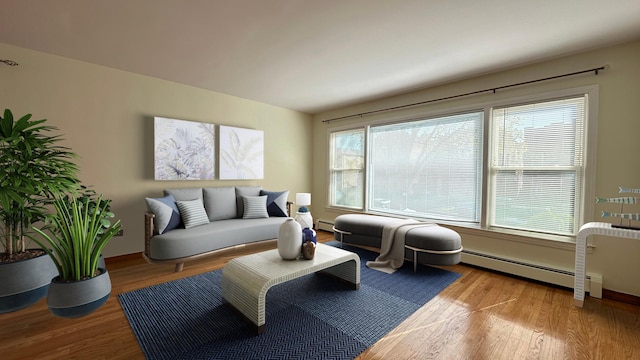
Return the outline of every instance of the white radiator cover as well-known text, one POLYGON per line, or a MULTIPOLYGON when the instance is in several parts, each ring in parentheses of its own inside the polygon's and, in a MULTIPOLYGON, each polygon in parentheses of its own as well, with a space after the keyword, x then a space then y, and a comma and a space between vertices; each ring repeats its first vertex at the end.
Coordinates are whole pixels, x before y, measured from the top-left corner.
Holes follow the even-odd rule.
MULTIPOLYGON (((463 249, 461 262, 472 265, 497 271, 568 288, 573 289, 575 273, 572 271, 547 267, 506 258, 472 251, 463 249)), ((587 278, 585 282, 585 291, 589 292, 590 296, 597 298, 602 298, 602 274, 587 273, 587 278)), ((323 219, 319 219, 317 223, 317 229, 326 231, 333 232, 333 222, 323 219)))

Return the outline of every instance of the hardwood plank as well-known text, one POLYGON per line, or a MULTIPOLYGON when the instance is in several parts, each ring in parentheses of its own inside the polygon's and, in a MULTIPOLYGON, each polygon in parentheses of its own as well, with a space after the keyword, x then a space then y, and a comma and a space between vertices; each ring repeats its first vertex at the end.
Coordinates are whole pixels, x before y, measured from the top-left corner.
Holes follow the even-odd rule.
MULTIPOLYGON (((464 265, 443 267, 462 274, 460 278, 361 355, 359 359, 560 359, 640 359, 640 307, 608 299, 602 300, 588 298, 583 309, 573 307, 573 295, 571 291, 554 287, 464 265)), ((112 295, 105 305, 94 313, 80 319, 59 319, 49 313, 44 300, 29 308, 18 312, 0 315, 0 352, 2 359, 145 359, 117 299, 116 294, 221 268, 234 257, 276 247, 274 242, 254 244, 221 253, 215 257, 186 263, 183 272, 175 273, 173 265, 148 264, 139 256, 128 256, 106 260, 112 282, 112 295)), ((318 231, 319 241, 332 240, 332 233, 318 231)))

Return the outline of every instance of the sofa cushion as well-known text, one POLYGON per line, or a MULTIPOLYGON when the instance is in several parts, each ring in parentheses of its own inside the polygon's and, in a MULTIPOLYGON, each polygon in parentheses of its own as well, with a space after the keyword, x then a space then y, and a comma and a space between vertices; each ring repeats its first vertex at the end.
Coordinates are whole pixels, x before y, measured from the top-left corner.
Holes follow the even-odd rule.
POLYGON ((281 191, 277 192, 260 190, 260 195, 266 195, 267 197, 266 205, 269 216, 278 217, 288 217, 287 208, 287 202, 289 191, 281 191))
POLYGON ((287 219, 282 217, 271 217, 273 218, 250 219, 232 219, 212 222, 208 224, 188 229, 176 229, 161 235, 154 236, 151 240, 150 258, 160 260, 181 258, 241 244, 277 238, 279 226, 287 219))
POLYGON ((340 215, 335 218, 334 227, 337 229, 355 234, 380 238, 382 237, 383 228, 387 225, 392 225, 398 223, 402 223, 405 219, 391 217, 362 214, 347 214, 343 215, 340 215))
POLYGON ((176 202, 186 228, 190 228, 195 226, 207 224, 209 223, 208 217, 205 210, 201 199, 194 199, 196 200, 176 201, 176 202))
POLYGON ((203 200, 203 193, 202 188, 177 188, 175 189, 165 189, 164 192, 165 195, 172 195, 176 201, 181 201, 198 199, 203 200))
POLYGON ((266 205, 267 196, 244 196, 243 199, 244 206, 244 210, 243 219, 269 218, 266 205))
POLYGON ((216 187, 214 188, 203 188, 203 199, 205 210, 210 221, 230 219, 238 217, 237 210, 235 187, 216 187))
POLYGON ((237 212, 237 217, 243 218, 244 213, 244 207, 243 196, 259 196, 262 188, 261 186, 247 186, 243 187, 235 187, 236 198, 237 212))
POLYGON ((182 222, 179 210, 175 202, 175 198, 171 195, 160 198, 145 198, 149 212, 155 213, 154 222, 154 227, 160 235, 168 231, 180 227, 182 222))

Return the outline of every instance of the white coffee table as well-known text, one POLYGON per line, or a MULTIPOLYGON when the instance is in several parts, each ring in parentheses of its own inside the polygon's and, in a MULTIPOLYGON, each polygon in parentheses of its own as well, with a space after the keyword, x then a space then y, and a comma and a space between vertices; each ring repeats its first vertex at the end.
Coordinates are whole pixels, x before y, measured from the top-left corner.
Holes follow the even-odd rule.
POLYGON ((223 298, 233 306, 256 326, 259 335, 264 333, 266 297, 266 293, 271 287, 305 275, 321 271, 345 281, 353 285, 354 289, 358 289, 360 284, 360 259, 358 255, 336 247, 318 243, 313 260, 283 260, 276 249, 236 258, 228 262, 223 269, 222 278, 222 290, 223 298))

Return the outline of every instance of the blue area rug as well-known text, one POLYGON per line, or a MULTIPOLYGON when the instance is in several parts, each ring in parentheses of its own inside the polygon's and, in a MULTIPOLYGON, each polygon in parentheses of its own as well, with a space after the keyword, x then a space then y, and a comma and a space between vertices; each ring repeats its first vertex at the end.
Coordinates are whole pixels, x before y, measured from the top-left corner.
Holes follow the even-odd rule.
MULTIPOLYGON (((313 274, 275 286, 267 292, 266 322, 264 334, 258 336, 255 329, 222 299, 220 286, 222 269, 118 295, 119 301, 147 359, 352 359, 376 342, 459 277, 457 273, 426 266, 419 266, 417 273, 413 273, 412 263, 408 263, 392 275, 369 269, 364 265, 366 261, 375 259, 376 253, 346 245, 344 249, 357 253, 361 259, 361 285, 359 290, 354 290, 347 284, 320 274, 313 274)), ((326 244, 337 246, 337 241, 326 244)))

